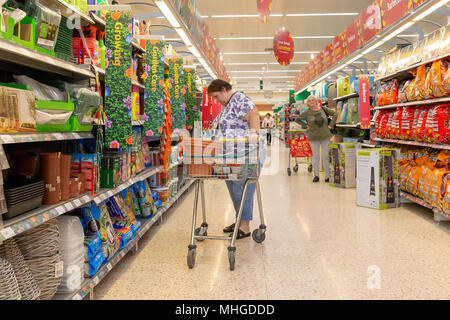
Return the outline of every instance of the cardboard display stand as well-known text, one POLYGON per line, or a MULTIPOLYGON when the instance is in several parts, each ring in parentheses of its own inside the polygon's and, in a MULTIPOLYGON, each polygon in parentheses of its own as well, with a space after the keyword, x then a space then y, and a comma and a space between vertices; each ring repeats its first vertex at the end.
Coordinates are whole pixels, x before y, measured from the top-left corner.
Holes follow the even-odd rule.
POLYGON ((329 154, 330 178, 330 186, 338 187, 343 188, 352 188, 356 187, 356 152, 357 146, 353 143, 337 143, 329 145, 330 149, 329 154))

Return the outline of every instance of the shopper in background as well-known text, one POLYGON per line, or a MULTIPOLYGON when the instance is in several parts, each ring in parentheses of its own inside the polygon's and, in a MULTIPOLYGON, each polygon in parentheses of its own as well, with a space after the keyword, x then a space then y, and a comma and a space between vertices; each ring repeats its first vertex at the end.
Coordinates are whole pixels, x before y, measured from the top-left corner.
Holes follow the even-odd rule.
POLYGON ((308 129, 308 139, 311 145, 313 156, 313 163, 314 177, 313 182, 319 182, 320 160, 320 147, 322 150, 322 165, 325 171, 325 182, 329 182, 329 145, 332 134, 330 130, 336 125, 337 114, 334 110, 319 105, 318 100, 312 95, 307 98, 306 102, 308 109, 296 118, 295 122, 308 129), (330 123, 328 123, 329 116, 333 117, 330 123))
POLYGON ((274 126, 274 121, 270 113, 267 113, 262 123, 263 130, 264 129, 266 129, 267 133, 267 140, 269 146, 271 143, 271 130, 274 126))
MULTIPOLYGON (((250 98, 244 94, 233 90, 231 84, 219 79, 212 81, 208 87, 208 94, 224 106, 212 124, 212 129, 219 135, 223 137, 237 139, 247 138, 252 143, 257 143, 260 132, 260 118, 258 110, 250 98)), ((256 188, 255 184, 249 184, 245 199, 243 199, 244 205, 239 228, 237 235, 237 239, 245 238, 250 236, 250 221, 252 221, 254 196, 256 188)), ((237 215, 238 214, 246 180, 240 180, 238 181, 226 181, 227 186, 237 215)), ((234 232, 235 222, 222 230, 225 232, 234 232)), ((264 155, 260 159, 260 169, 264 160, 264 155)))

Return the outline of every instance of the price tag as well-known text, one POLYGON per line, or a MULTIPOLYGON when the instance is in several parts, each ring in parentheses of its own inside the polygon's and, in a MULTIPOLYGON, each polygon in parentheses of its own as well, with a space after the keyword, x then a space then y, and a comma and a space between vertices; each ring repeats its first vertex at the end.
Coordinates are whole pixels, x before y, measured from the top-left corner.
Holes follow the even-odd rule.
POLYGON ((66 138, 60 133, 54 133, 53 135, 55 139, 59 140, 63 140, 66 138))
POLYGON ((82 200, 85 202, 89 202, 90 201, 90 197, 88 195, 84 195, 86 196, 83 196, 82 200))
POLYGON ((74 133, 73 135, 75 139, 80 139, 81 137, 78 133, 74 133))
POLYGON ((82 205, 81 201, 78 199, 76 199, 73 201, 76 207, 78 207, 82 205))
POLYGON ((55 264, 55 278, 61 278, 63 275, 63 265, 64 267, 63 261, 61 261, 55 264))
POLYGON ((109 273, 110 270, 111 272, 112 266, 109 262, 106 267, 107 267, 109 273))
POLYGON ((108 191, 107 196, 106 194, 105 199, 108 198, 112 197, 113 196, 113 192, 112 191, 108 191))
POLYGON ((97 275, 93 280, 94 285, 97 285, 99 283, 99 279, 97 275))
POLYGON ((7 228, 1 230, 1 233, 5 239, 7 239, 12 237, 16 234, 15 233, 12 229, 11 227, 7 227, 7 228))
POLYGON ((57 213, 60 214, 60 215, 65 213, 66 211, 66 209, 62 206, 60 206, 56 208, 57 213))
POLYGON ((75 294, 77 295, 73 296, 72 300, 82 300, 81 296, 79 294, 75 294))
POLYGON ((69 202, 65 204, 65 206, 68 212, 69 211, 70 211, 74 209, 73 205, 69 202))
POLYGON ((2 135, 1 138, 4 144, 5 143, 13 143, 16 141, 9 135, 2 135))

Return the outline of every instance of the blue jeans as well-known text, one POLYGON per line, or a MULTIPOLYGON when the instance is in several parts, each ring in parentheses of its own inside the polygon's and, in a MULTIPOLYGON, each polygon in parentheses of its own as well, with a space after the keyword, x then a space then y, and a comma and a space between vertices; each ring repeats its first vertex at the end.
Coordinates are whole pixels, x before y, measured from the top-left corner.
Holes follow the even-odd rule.
MULTIPOLYGON (((244 205, 241 218, 242 221, 251 221, 253 217, 253 210, 254 196, 256 189, 256 184, 252 183, 248 185, 246 194, 245 199, 242 199, 245 184, 248 179, 243 179, 236 181, 226 181, 226 184, 235 209, 236 217, 238 216, 241 200, 241 198, 244 202, 244 205)), ((260 164, 258 173, 258 177, 260 175, 262 167, 264 163, 266 154, 266 150, 265 148, 261 151, 260 158, 260 164)))

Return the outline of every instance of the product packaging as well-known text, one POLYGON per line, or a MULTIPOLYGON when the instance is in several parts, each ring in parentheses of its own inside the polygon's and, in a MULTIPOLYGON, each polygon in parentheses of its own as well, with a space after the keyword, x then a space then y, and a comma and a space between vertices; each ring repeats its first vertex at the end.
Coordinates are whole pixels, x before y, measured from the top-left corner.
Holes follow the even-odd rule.
POLYGON ((356 187, 356 157, 357 145, 353 143, 336 143, 329 145, 329 160, 330 186, 344 188, 352 188, 356 187))
POLYGON ((382 209, 395 208, 400 206, 400 196, 399 192, 400 174, 399 164, 400 154, 400 149, 373 148, 375 149, 361 149, 357 151, 357 205, 360 206, 378 209, 382 209))

